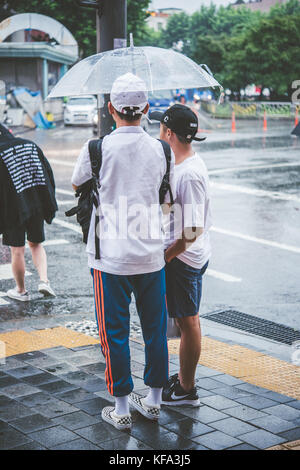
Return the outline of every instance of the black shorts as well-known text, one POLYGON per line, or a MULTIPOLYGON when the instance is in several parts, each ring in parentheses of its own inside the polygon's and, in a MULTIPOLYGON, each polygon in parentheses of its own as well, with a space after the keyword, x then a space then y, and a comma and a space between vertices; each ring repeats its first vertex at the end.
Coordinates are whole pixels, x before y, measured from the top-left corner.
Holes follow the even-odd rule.
POLYGON ((168 314, 170 318, 180 318, 198 315, 202 292, 202 278, 208 266, 208 262, 200 269, 193 268, 175 257, 171 262, 166 264, 165 268, 166 278, 166 290, 168 314))
POLYGON ((14 247, 23 247, 25 244, 25 236, 27 233, 27 240, 33 243, 41 243, 45 240, 44 227, 44 220, 39 216, 34 216, 26 221, 24 225, 7 230, 3 232, 3 237, 2 244, 14 247))

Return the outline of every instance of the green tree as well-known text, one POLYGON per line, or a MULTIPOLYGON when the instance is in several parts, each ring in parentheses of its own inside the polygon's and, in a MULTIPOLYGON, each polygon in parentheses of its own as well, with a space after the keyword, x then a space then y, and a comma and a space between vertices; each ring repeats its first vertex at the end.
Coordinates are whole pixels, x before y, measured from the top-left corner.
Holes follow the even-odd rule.
POLYGON ((289 96, 292 91, 291 86, 292 82, 300 77, 300 63, 299 59, 300 47, 300 32, 299 28, 300 20, 300 14, 288 15, 283 16, 279 13, 278 15, 272 15, 262 18, 260 22, 252 26, 246 31, 232 39, 226 52, 224 60, 225 65, 224 76, 224 86, 237 90, 244 88, 247 84, 254 83, 259 84, 263 87, 267 87, 271 90, 273 99, 283 98, 289 96))
POLYGON ((173 47, 180 42, 182 42, 182 53, 189 55, 189 42, 190 20, 190 16, 183 12, 178 14, 173 15, 168 19, 167 26, 163 34, 163 39, 162 43, 164 47, 169 48, 173 47))

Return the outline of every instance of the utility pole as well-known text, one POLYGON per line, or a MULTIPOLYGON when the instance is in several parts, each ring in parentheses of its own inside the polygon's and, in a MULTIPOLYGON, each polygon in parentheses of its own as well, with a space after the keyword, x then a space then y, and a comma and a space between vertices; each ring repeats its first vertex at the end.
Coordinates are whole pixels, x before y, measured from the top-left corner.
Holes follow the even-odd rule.
MULTIPOLYGON (((97 37, 96 41, 97 53, 103 52, 121 47, 126 47, 127 29, 127 0, 83 0, 78 2, 80 6, 96 9, 96 29, 97 37)), ((114 122, 108 111, 107 104, 109 100, 109 95, 105 95, 103 100, 102 95, 97 95, 98 111, 98 137, 103 136, 111 132, 114 122)))

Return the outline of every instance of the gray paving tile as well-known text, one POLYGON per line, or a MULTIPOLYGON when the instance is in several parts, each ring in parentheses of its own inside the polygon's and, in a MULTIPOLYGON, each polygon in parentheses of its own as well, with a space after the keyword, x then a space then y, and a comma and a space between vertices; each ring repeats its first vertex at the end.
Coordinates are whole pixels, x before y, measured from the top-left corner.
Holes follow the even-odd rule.
POLYGON ((19 446, 13 447, 12 451, 13 450, 15 451, 20 450, 46 450, 46 448, 38 443, 33 441, 29 441, 28 443, 19 446))
POLYGON ((14 385, 19 383, 19 380, 9 375, 5 375, 5 376, 0 378, 0 389, 3 394, 2 389, 7 387, 11 385, 14 385))
POLYGON ((36 441, 44 446, 48 449, 58 444, 60 444, 77 439, 79 437, 74 433, 66 429, 61 426, 55 426, 53 427, 28 434, 31 439, 36 441))
POLYGON ((285 404, 280 404, 266 409, 266 412, 270 414, 274 415, 282 419, 289 420, 287 421, 292 421, 297 419, 300 418, 300 411, 285 404))
POLYGON ((233 450, 241 451, 246 450, 256 450, 257 452, 258 448, 255 447, 250 445, 251 444, 240 444, 240 445, 229 448, 230 451, 233 450))
POLYGON ((281 403, 286 403, 291 401, 291 397, 285 396, 287 395, 280 394, 276 392, 272 391, 267 391, 263 394, 263 393, 259 395, 264 396, 266 396, 265 397, 278 402, 281 403))
POLYGON ((233 437, 239 437, 239 435, 256 430, 258 428, 235 418, 231 417, 225 419, 210 423, 210 426, 215 429, 220 431, 233 437))
POLYGON ((293 429, 280 433, 280 436, 284 438, 287 441, 299 440, 300 438, 300 427, 296 427, 298 428, 293 429))
POLYGON ((56 395, 57 398, 67 402, 67 403, 74 404, 83 401, 96 398, 96 394, 87 391, 81 388, 78 388, 67 392, 59 393, 56 395))
POLYGON ((51 357, 53 357, 57 359, 63 359, 70 358, 76 354, 71 349, 63 347, 64 346, 58 346, 60 347, 50 348, 43 350, 44 353, 51 357))
POLYGON ((269 432, 261 429, 258 430, 238 436, 240 437, 239 438, 245 442, 254 446, 260 449, 264 449, 280 444, 285 441, 285 439, 269 432))
POLYGON ((9 370, 16 367, 21 367, 25 364, 23 362, 16 359, 12 356, 5 358, 5 363, 3 364, 0 363, 0 371, 4 371, 9 370))
POLYGON ((61 363, 50 366, 44 367, 44 370, 48 371, 50 373, 57 375, 62 375, 71 372, 76 372, 77 370, 78 369, 74 366, 65 362, 61 362, 61 363))
POLYGON ((76 433, 84 438, 89 441, 97 445, 101 445, 102 442, 112 440, 115 438, 121 438, 124 432, 118 430, 111 425, 107 423, 101 421, 102 422, 76 430, 76 433))
POLYGON ((265 417, 267 413, 264 413, 258 410, 248 407, 244 405, 240 405, 235 407, 226 409, 227 414, 242 420, 245 421, 250 421, 259 418, 265 417))
POLYGON ((287 402, 286 405, 294 408, 300 410, 300 401, 296 400, 295 401, 287 402))
POLYGON ((234 401, 222 396, 218 395, 212 395, 214 396, 204 397, 201 399, 201 403, 202 403, 218 410, 222 410, 228 408, 236 406, 238 406, 238 403, 234 402, 234 401))
POLYGON ((53 399, 52 400, 44 404, 40 405, 34 407, 34 410, 38 413, 48 418, 52 418, 77 411, 79 409, 61 400, 53 399))
POLYGON ((52 382, 57 381, 58 379, 55 375, 45 372, 40 371, 40 373, 32 376, 24 377, 22 380, 27 383, 33 386, 39 387, 41 385, 52 382))
POLYGON ((105 363, 99 362, 97 362, 95 363, 79 367, 81 368, 79 369, 89 374, 104 375, 105 370, 106 366, 105 363))
POLYGON ((9 430, 11 431, 0 432, 0 450, 6 450, 11 449, 19 445, 21 445, 25 444, 30 441, 24 434, 16 430, 9 430))
POLYGON ((39 389, 50 394, 55 395, 59 393, 70 391, 79 388, 75 385, 74 385, 62 380, 57 380, 48 383, 39 385, 39 389))
POLYGON ((237 398, 236 401, 241 404, 251 407, 255 409, 260 410, 273 406, 277 405, 277 402, 274 401, 267 398, 255 395, 254 396, 237 398))
POLYGON ((219 431, 215 431, 192 439, 192 440, 212 450, 221 450, 238 445, 242 443, 241 441, 231 436, 227 435, 219 431))
POLYGON ((21 418, 15 420, 10 422, 11 426, 12 426, 25 434, 43 429, 51 427, 53 424, 50 420, 39 414, 35 414, 21 418))
POLYGON ((175 450, 179 449, 183 450, 188 449, 192 449, 195 447, 195 443, 188 439, 172 432, 166 430, 158 425, 158 423, 145 422, 145 420, 140 420, 135 423, 131 430, 131 435, 137 439, 143 442, 147 445, 156 450, 175 450))
POLYGON ((235 377, 229 375, 223 374, 219 375, 216 375, 214 379, 226 385, 232 386, 233 385, 241 384, 245 383, 241 380, 235 377))
POLYGON ((65 362, 74 366, 82 368, 82 366, 86 366, 94 364, 97 361, 94 359, 89 357, 88 354, 86 355, 79 353, 75 353, 77 354, 72 357, 69 357, 65 358, 65 362))
POLYGON ((51 447, 51 450, 98 450, 102 448, 86 440, 82 438, 79 438, 74 440, 60 444, 51 447))
POLYGON ((34 393, 34 394, 23 397, 18 398, 18 401, 24 405, 25 405, 32 408, 33 407, 46 404, 47 403, 55 401, 55 398, 50 396, 49 394, 42 392, 38 392, 40 393, 34 393))
POLYGON ((39 351, 30 351, 32 352, 23 353, 16 356, 18 360, 26 362, 29 360, 35 359, 38 358, 46 357, 46 356, 43 352, 39 351))
POLYGON ((246 383, 245 383, 241 385, 236 385, 235 387, 241 390, 243 390, 247 391, 251 393, 258 394, 264 393, 269 390, 252 384, 246 383))
POLYGON ((61 425, 70 430, 74 430, 86 427, 91 425, 96 424, 101 421, 100 414, 98 417, 92 416, 82 411, 76 411, 78 412, 71 413, 55 418, 50 421, 56 425, 61 425))
POLYGON ((103 407, 112 405, 110 404, 112 403, 100 397, 97 397, 97 398, 86 400, 79 402, 76 403, 76 407, 87 413, 91 415, 95 415, 100 414, 103 407))
POLYGON ((220 382, 217 381, 211 378, 199 378, 195 380, 197 386, 203 388, 207 390, 212 390, 220 387, 220 382))
POLYGON ((266 416, 266 417, 253 420, 252 423, 257 426, 273 433, 277 434, 297 427, 297 425, 290 421, 284 420, 276 416, 270 415, 266 416))
POLYGON ((151 447, 147 445, 141 441, 129 435, 127 435, 119 438, 107 441, 101 443, 101 448, 105 450, 151 450, 151 447))
POLYGON ((164 429, 165 428, 174 433, 190 439, 197 436, 211 432, 215 429, 206 425, 190 418, 184 418, 175 422, 173 422, 164 425, 164 429))
MULTIPOLYGON (((180 412, 182 407, 172 407, 162 406, 161 409, 159 421, 160 424, 163 425, 170 423, 173 423, 181 419, 183 419, 187 417, 180 412)), ((135 416, 141 417, 140 416, 140 414, 134 410, 132 410, 133 421, 135 416)))
MULTIPOLYGON (((182 407, 181 413, 184 415, 188 416, 191 418, 201 422, 201 423, 208 424, 214 421, 227 418, 229 416, 228 415, 224 413, 204 405, 198 408, 193 409, 193 408, 182 407)), ((227 414, 227 410, 226 408, 226 412, 227 414)))
POLYGON ((61 379, 74 384, 81 384, 85 382, 89 382, 89 381, 94 379, 95 377, 91 374, 87 373, 81 369, 77 369, 79 370, 69 372, 61 375, 60 377, 61 379))
POLYGON ((240 397, 251 396, 249 392, 242 390, 240 390, 232 386, 225 386, 223 387, 214 389, 213 391, 215 395, 216 394, 221 395, 233 400, 240 397))
POLYGON ((91 392, 102 391, 108 389, 104 380, 100 378, 90 380, 78 384, 85 390, 91 392))
POLYGON ((9 422, 15 419, 30 415, 34 413, 31 409, 18 402, 14 400, 11 401, 11 402, 5 405, 2 404, 0 407, 0 418, 2 421, 9 422))
POLYGON ((44 370, 48 367, 50 367, 56 365, 60 363, 58 359, 45 355, 42 357, 40 357, 26 360, 26 363, 36 367, 42 370, 44 370))
POLYGON ((41 373, 41 370, 31 365, 26 365, 26 366, 18 368, 14 368, 6 371, 6 373, 16 378, 21 379, 25 377, 36 375, 41 373))
POLYGON ((30 385, 25 383, 19 382, 19 383, 5 387, 1 389, 1 393, 11 398, 14 398, 33 394, 39 392, 39 389, 30 385))
MULTIPOLYGON (((219 377, 223 375, 222 373, 213 369, 200 365, 202 366, 197 366, 196 372, 195 376, 198 378, 209 377, 214 377, 214 375, 217 379, 217 375, 219 377)), ((179 365, 179 362, 178 363, 179 365)))

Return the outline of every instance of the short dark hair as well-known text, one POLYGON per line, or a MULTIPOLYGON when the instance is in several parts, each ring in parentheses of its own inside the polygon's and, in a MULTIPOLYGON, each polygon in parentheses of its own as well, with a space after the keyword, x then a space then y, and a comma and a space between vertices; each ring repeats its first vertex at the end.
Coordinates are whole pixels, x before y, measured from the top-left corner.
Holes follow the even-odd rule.
MULTIPOLYGON (((175 133, 176 136, 180 143, 185 144, 191 144, 191 139, 188 139, 175 133)), ((161 123, 163 127, 165 132, 169 128, 163 123, 161 123)))
POLYGON ((133 111, 136 111, 140 108, 136 107, 131 108, 133 109, 128 108, 124 108, 125 111, 127 111, 127 113, 122 113, 116 110, 117 114, 120 118, 121 119, 128 122, 133 122, 138 120, 141 119, 142 115, 142 113, 138 113, 132 114, 133 111))

